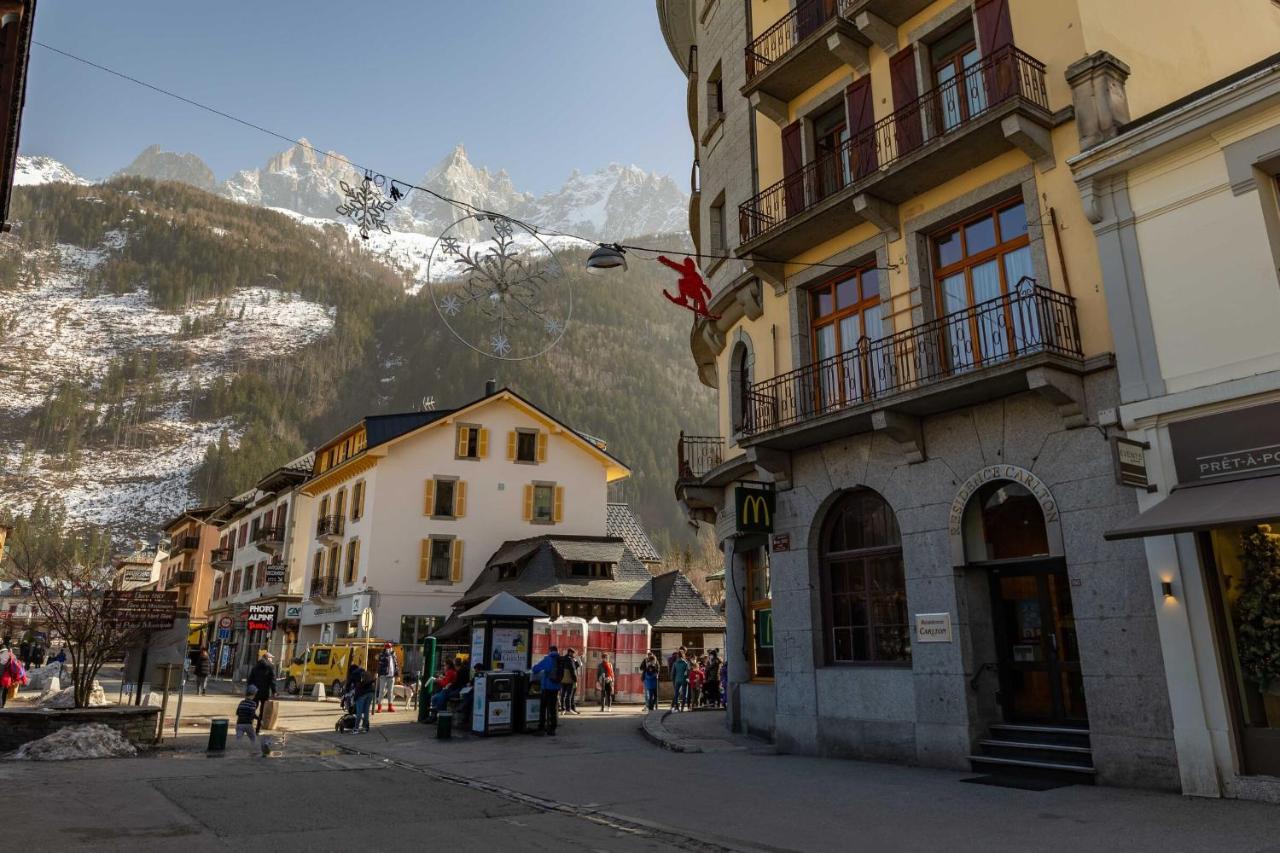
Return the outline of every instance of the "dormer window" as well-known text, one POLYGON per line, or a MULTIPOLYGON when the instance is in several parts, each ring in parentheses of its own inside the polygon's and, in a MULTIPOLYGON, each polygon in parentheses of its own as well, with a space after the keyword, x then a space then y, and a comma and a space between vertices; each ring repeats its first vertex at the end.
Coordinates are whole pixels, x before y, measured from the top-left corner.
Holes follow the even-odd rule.
POLYGON ((582 562, 576 561, 569 564, 569 572, 571 577, 582 578, 611 579, 613 575, 613 564, 603 562, 582 562))
POLYGON ((514 563, 498 565, 498 580, 514 580, 518 575, 518 564, 514 563))

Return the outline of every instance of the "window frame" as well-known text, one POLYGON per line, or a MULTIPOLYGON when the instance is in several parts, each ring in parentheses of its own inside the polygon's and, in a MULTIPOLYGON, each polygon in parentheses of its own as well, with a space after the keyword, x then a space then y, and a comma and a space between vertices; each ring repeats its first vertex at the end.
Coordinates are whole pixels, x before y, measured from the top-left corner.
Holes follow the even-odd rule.
POLYGON ((529 523, 541 525, 555 525, 555 508, 557 484, 553 481, 534 481, 531 483, 532 489, 532 498, 530 508, 530 516, 529 523), (539 489, 549 490, 550 495, 549 516, 543 520, 538 517, 538 499, 539 489))
POLYGON ((354 537, 346 542, 346 551, 343 566, 342 579, 344 584, 349 586, 355 584, 358 576, 358 566, 360 546, 360 537, 354 537))
POLYGON ((364 503, 366 487, 366 482, 363 478, 355 482, 351 488, 350 519, 353 523, 363 517, 364 511, 364 503))
POLYGON ((432 534, 427 537, 429 543, 429 553, 428 574, 425 583, 432 584, 443 584, 452 583, 452 575, 453 553, 457 537, 452 535, 438 535, 432 534), (444 559, 444 570, 443 577, 435 577, 436 559, 435 551, 437 543, 447 544, 447 552, 444 559))
MULTIPOLYGON (((761 674, 761 668, 757 655, 756 630, 756 612, 762 610, 769 610, 771 625, 772 621, 771 571, 769 554, 767 548, 754 548, 744 553, 744 579, 745 583, 747 647, 749 656, 748 663, 751 683, 773 683, 775 679, 775 662, 768 663, 769 674, 761 674), (762 572, 766 579, 765 586, 768 593, 764 598, 753 599, 754 576, 762 572)), ((770 644, 771 657, 776 646, 770 644)))
POLYGON ((459 478, 455 476, 433 476, 432 514, 428 517, 434 520, 455 520, 459 517, 455 514, 457 506, 457 493, 459 478), (441 491, 440 487, 442 483, 448 483, 450 491, 450 497, 447 514, 439 512, 441 491))
POLYGON ((481 453, 481 432, 483 428, 481 425, 472 423, 458 423, 455 428, 454 445, 455 458, 461 460, 479 460, 485 457, 481 453), (467 447, 468 452, 465 456, 458 452, 462 430, 468 430, 467 447))
POLYGON ((538 455, 538 449, 540 429, 517 427, 514 431, 516 435, 515 457, 513 461, 519 464, 535 465, 539 464, 538 455), (532 444, 532 458, 526 459, 521 458, 522 442, 526 437, 531 438, 532 444))

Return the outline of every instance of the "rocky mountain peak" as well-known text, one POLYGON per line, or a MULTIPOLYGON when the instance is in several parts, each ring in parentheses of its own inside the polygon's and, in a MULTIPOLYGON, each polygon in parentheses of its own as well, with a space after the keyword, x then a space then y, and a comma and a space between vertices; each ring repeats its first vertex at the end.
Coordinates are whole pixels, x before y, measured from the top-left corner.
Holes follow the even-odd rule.
POLYGON ((135 176, 158 180, 179 182, 194 186, 207 191, 215 191, 216 180, 213 172, 201 158, 194 154, 165 151, 159 144, 147 147, 125 168, 115 174, 119 176, 135 176))

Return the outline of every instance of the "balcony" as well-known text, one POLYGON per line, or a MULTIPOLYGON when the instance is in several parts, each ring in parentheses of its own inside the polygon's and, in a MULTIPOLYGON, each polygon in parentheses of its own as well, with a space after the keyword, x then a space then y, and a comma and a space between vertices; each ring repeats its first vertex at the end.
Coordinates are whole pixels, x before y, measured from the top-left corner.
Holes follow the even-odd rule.
POLYGON ((198 536, 180 536, 174 538, 171 543, 172 553, 176 553, 199 550, 200 540, 198 536))
POLYGON ((193 570, 180 570, 174 573, 172 583, 174 587, 185 585, 191 585, 195 583, 197 573, 193 570))
POLYGON ((285 527, 260 527, 253 537, 253 541, 257 548, 265 553, 276 554, 283 550, 285 537, 285 527))
POLYGON ((850 57, 837 52, 828 42, 833 38, 838 46, 856 44, 855 53, 861 47, 864 58, 866 39, 847 18, 840 16, 838 0, 800 0, 789 12, 749 44, 745 49, 746 83, 741 92, 749 96, 756 92, 784 103, 792 99, 847 61, 850 57))
POLYGON ((896 205, 945 182, 1015 147, 1037 160, 1052 156, 1047 134, 1052 125, 1043 63, 1010 46, 980 61, 962 77, 927 92, 843 143, 838 149, 808 163, 739 205, 740 255, 760 254, 770 258, 787 258, 831 238, 864 221, 874 221, 886 231, 897 227, 896 205))
POLYGON ((1039 366, 1078 376, 1084 366, 1074 299, 1023 278, 1016 291, 875 341, 862 337, 856 348, 751 386, 742 443, 789 450, 840 436, 880 428, 872 414, 882 409, 915 418, 1035 388, 1051 396, 1059 386, 1047 389, 1031 372, 1039 366))
POLYGON ((723 462, 724 439, 718 436, 687 436, 681 431, 677 446, 678 467, 677 482, 688 482, 700 478, 723 462))
POLYGON ((342 537, 344 528, 344 520, 342 515, 327 515, 319 518, 317 522, 316 533, 317 540, 325 541, 334 540, 342 537))
POLYGON ((336 574, 334 575, 324 575, 312 577, 310 588, 310 598, 332 598, 337 596, 338 584, 338 578, 336 574))
POLYGON ((234 549, 229 547, 215 549, 210 553, 211 563, 214 568, 224 570, 230 568, 234 555, 234 549))

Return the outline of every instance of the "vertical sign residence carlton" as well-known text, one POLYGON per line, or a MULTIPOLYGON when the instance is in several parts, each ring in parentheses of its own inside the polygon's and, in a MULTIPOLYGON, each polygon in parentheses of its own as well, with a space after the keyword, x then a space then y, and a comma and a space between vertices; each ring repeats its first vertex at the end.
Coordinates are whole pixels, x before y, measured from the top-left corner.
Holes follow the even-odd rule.
MULTIPOLYGON (((1163 350, 1145 327, 1112 310, 1148 305, 1143 282, 1111 286, 1112 272, 1133 274, 1133 215, 1110 176, 1082 177, 1076 152, 1106 145, 1137 116, 1181 114, 1164 108, 1226 74, 1243 73, 1275 52, 1273 5, 1236 0, 1185 0, 1197 27, 1160 15, 1156 0, 1132 0, 1145 29, 1125 32, 1081 0, 908 0, 794 4, 657 0, 660 29, 688 84, 671 95, 687 107, 693 154, 689 232, 712 296, 690 333, 691 369, 719 394, 716 434, 684 437, 677 448, 677 497, 691 520, 714 526, 725 556, 729 718, 735 728, 771 737, 780 750, 890 760, 962 769, 1058 772, 1107 784, 1173 789, 1186 785, 1175 740, 1158 602, 1141 545, 1102 539, 1103 531, 1136 515, 1142 498, 1114 479, 1109 435, 1130 428, 1116 422, 1118 404, 1163 386, 1154 365, 1177 364, 1170 392, 1216 368, 1186 366, 1198 329, 1173 329, 1163 350), (743 481, 773 484, 772 538, 742 518, 743 481), (1215 41, 1233 46, 1194 64, 1184 60, 1215 41), (1123 63, 1103 50, 1136 44, 1123 63), (1011 754, 999 745, 1027 733, 1011 754)), ((1278 144, 1257 140, 1240 148, 1214 186, 1268 194, 1274 220, 1278 144)), ((1223 275, 1209 269, 1190 279, 1155 250, 1161 284, 1203 304, 1192 322, 1224 327, 1222 364, 1233 341, 1217 292, 1202 285, 1223 275)), ((1275 289, 1270 282, 1247 292, 1270 300, 1243 318, 1272 334, 1255 363, 1274 371, 1275 289)), ((1232 280, 1269 282, 1279 264, 1260 256, 1232 280)), ((1193 230, 1166 243, 1218 259, 1193 230)), ((1110 149, 1097 158, 1103 172, 1121 156, 1110 149)), ((1225 214, 1215 207, 1198 220, 1216 224, 1225 214)))

